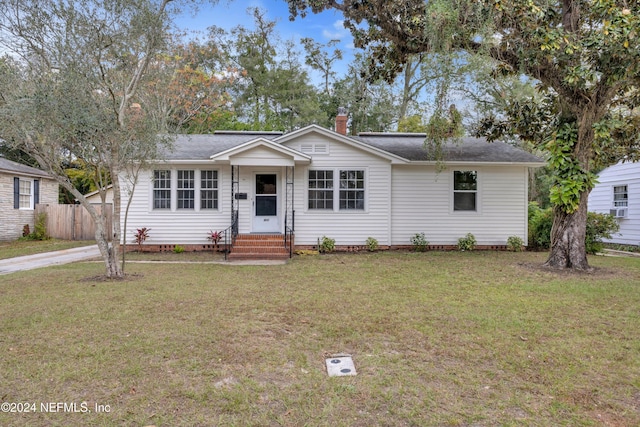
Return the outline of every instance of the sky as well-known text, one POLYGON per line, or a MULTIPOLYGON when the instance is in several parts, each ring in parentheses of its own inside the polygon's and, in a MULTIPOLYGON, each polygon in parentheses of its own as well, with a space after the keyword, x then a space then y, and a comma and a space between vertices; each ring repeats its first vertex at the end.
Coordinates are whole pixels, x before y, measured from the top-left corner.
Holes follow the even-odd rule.
MULTIPOLYGON (((344 58, 341 62, 336 64, 336 71, 340 76, 345 73, 355 51, 350 33, 342 25, 342 14, 336 11, 326 11, 318 15, 310 13, 304 18, 297 17, 295 21, 289 21, 288 3, 284 0, 220 0, 216 6, 202 5, 196 16, 190 12, 184 13, 174 22, 178 27, 205 36, 207 28, 213 25, 229 30, 239 25, 249 28, 254 28, 252 15, 246 9, 257 7, 265 11, 267 19, 276 21, 276 30, 282 41, 293 40, 298 44, 300 39, 304 37, 309 37, 320 43, 324 44, 333 39, 342 40, 338 46, 343 52, 344 58)), ((310 72, 314 80, 320 76, 310 72)), ((300 52, 304 51, 300 45, 300 52)))

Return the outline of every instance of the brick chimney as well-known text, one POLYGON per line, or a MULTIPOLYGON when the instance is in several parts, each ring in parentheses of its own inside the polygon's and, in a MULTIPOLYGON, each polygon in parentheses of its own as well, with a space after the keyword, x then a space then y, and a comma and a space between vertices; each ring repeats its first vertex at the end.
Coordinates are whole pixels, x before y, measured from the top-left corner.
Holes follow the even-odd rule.
POLYGON ((343 135, 347 135, 347 127, 348 117, 347 110, 343 107, 338 107, 338 113, 336 117, 335 127, 335 131, 343 135))

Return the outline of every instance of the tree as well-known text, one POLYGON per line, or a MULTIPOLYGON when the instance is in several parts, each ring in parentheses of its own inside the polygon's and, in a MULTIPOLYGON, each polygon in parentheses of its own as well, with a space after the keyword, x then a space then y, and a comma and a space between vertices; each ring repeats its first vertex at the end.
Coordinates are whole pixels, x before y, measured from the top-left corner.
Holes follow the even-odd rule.
POLYGON ((325 50, 326 49, 332 48, 338 44, 340 40, 330 40, 325 46, 317 42, 310 38, 302 38, 301 42, 304 47, 306 53, 305 58, 305 63, 315 70, 320 72, 322 76, 324 84, 324 92, 327 96, 331 94, 331 79, 335 77, 336 74, 332 67, 336 61, 342 60, 343 56, 343 51, 337 48, 330 53, 325 50))
POLYGON ((534 143, 548 154, 555 178, 550 197, 555 209, 551 250, 546 265, 557 268, 588 269, 585 244, 588 195, 595 182, 594 170, 622 159, 638 159, 638 135, 632 130, 639 117, 634 113, 637 103, 637 88, 640 81, 640 49, 638 33, 640 26, 640 5, 637 1, 605 0, 564 0, 551 2, 534 0, 461 0, 457 2, 412 0, 374 0, 369 2, 324 0, 318 1, 288 0, 292 17, 309 11, 318 12, 331 7, 343 11, 346 25, 354 34, 356 46, 369 48, 373 51, 371 69, 389 80, 401 71, 411 55, 427 52, 460 51, 485 55, 495 60, 497 74, 520 74, 536 81, 545 101, 522 104, 510 113, 508 119, 488 127, 496 136, 504 131, 516 133, 534 143))
POLYGON ((117 178, 126 165, 146 158, 158 148, 158 137, 143 108, 135 100, 150 62, 164 45, 168 26, 170 0, 84 0, 74 1, 6 0, 0 3, 0 41, 3 49, 16 59, 11 71, 12 85, 3 87, 3 96, 0 107, 0 137, 28 153, 86 208, 96 224, 96 240, 105 263, 107 277, 118 278, 124 275, 117 257, 122 236, 120 222, 120 186, 117 178), (106 214, 99 213, 73 185, 65 173, 63 165, 81 160, 94 177, 104 204, 107 180, 113 183, 114 203, 113 229, 107 229, 106 214))

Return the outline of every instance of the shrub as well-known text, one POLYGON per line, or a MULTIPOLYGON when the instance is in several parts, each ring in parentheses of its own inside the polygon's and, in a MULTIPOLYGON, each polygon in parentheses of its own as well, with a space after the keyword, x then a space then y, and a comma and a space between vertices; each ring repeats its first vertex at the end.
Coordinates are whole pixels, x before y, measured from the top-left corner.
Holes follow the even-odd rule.
POLYGON ((335 249, 335 239, 330 238, 326 236, 324 236, 319 240, 318 247, 319 251, 323 253, 329 253, 334 251, 335 249))
POLYGON ((475 249, 477 242, 474 235, 470 233, 469 233, 464 237, 460 238, 458 241, 458 250, 463 251, 472 251, 475 249))
POLYGON ((146 240, 149 236, 149 232, 151 229, 146 227, 142 227, 142 228, 137 229, 135 233, 134 234, 134 241, 138 246, 138 251, 141 251, 142 245, 146 240))
POLYGON ((426 238, 424 233, 416 233, 415 235, 410 238, 411 243, 413 246, 414 251, 421 252, 422 252, 426 251, 427 247, 428 247, 429 243, 426 238))
POLYGON ((601 238, 611 238, 613 233, 619 231, 619 223, 614 217, 608 214, 599 214, 601 213, 588 212, 587 220, 585 244, 587 253, 594 254, 602 251, 604 245, 601 238))
POLYGON ((173 250, 173 252, 179 254, 179 253, 183 253, 185 250, 185 248, 179 245, 176 245, 173 250))
MULTIPOLYGON (((549 249, 551 244, 551 233, 553 222, 553 208, 541 209, 533 202, 529 204, 529 247, 533 249, 542 250, 549 249)), ((586 252, 590 254, 594 254, 601 251, 603 248, 602 238, 611 238, 611 235, 619 230, 619 225, 616 219, 608 214, 603 214, 588 212, 587 219, 585 242, 586 252)))
POLYGON ((369 251, 373 252, 377 250, 379 245, 378 240, 372 237, 368 237, 365 243, 369 251))
POLYGON ((49 238, 46 227, 47 223, 47 215, 44 211, 36 215, 33 234, 33 240, 48 240, 49 238))
POLYGON ((515 252, 518 252, 523 251, 522 250, 524 243, 523 239, 517 236, 509 236, 507 240, 507 245, 508 249, 515 252))
POLYGON ((529 203, 528 216, 528 245, 530 249, 537 250, 544 250, 549 248, 550 246, 551 231, 553 223, 553 215, 552 208, 541 209, 536 202, 529 203))

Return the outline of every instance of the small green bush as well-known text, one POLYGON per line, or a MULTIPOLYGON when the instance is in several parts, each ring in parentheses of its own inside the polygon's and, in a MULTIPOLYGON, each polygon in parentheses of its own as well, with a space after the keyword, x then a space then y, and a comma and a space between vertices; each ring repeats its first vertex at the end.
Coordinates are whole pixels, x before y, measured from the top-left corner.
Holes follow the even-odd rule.
POLYGON ((523 239, 517 236, 509 236, 507 240, 507 246, 510 251, 518 252, 522 251, 524 243, 523 239))
POLYGON ((319 251, 323 253, 329 253, 334 251, 335 249, 335 239, 330 238, 326 236, 324 236, 319 240, 318 247, 319 251))
POLYGON ((458 250, 463 251, 473 251, 475 248, 477 244, 475 237, 472 233, 468 233, 465 237, 460 238, 458 241, 458 250))
POLYGON ((47 214, 44 212, 38 213, 35 219, 34 230, 33 232, 29 232, 29 225, 25 224, 23 228, 23 236, 18 239, 22 241, 35 240, 49 240, 50 236, 48 235, 46 226, 47 220, 47 214))
POLYGON ((365 243, 369 251, 374 252, 378 249, 379 244, 377 240, 378 239, 376 239, 372 237, 368 237, 365 243))
POLYGON ((426 238, 424 233, 416 233, 415 235, 410 238, 411 243, 413 246, 414 251, 419 252, 425 252, 429 243, 426 238))
POLYGON ((179 254, 179 253, 183 253, 185 250, 184 246, 176 245, 173 250, 173 252, 179 254))
MULTIPOLYGON (((553 224, 553 208, 540 209, 536 202, 530 202, 529 207, 529 248, 537 250, 545 250, 550 248, 551 244, 551 232, 553 224)), ((608 214, 603 214, 588 212, 587 219, 585 242, 586 252, 590 254, 601 252, 604 246, 602 240, 604 238, 611 238, 612 234, 619 231, 619 224, 615 218, 608 214)))

